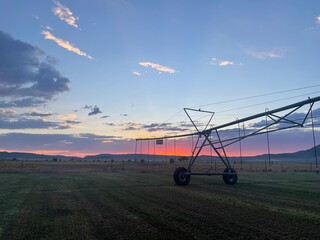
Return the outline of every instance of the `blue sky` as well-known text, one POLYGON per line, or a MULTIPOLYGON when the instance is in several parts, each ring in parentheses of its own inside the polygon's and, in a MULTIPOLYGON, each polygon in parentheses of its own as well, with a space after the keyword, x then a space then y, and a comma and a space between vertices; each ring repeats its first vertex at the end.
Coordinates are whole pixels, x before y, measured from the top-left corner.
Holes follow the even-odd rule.
MULTIPOLYGON (((137 137, 156 136, 182 133, 171 129, 180 127, 186 119, 182 107, 190 107, 293 89, 299 90, 213 105, 209 105, 203 108, 217 112, 215 124, 221 123, 274 108, 320 95, 319 77, 320 35, 320 1, 314 1, 166 1, 82 0, 78 1, 0 0, 0 32, 2 48, 0 54, 0 84, 2 88, 0 99, 0 137, 4 143, 0 150, 72 154, 81 155, 108 152, 132 152, 132 139, 137 137), (165 128, 158 125, 164 122, 168 123, 165 128), (241 107, 258 104, 249 108, 241 107), (224 112, 230 108, 235 111, 224 112), (78 144, 85 138, 85 143, 78 144)), ((277 152, 297 150, 297 143, 292 147, 283 147, 277 152)), ((305 144, 299 143, 302 149, 311 147, 308 134, 305 144)))

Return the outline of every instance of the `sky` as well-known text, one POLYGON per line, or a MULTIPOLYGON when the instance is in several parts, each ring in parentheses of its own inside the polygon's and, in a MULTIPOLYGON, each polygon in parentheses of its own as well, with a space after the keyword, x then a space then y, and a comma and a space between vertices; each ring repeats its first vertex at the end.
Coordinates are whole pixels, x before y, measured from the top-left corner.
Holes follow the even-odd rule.
MULTIPOLYGON (((195 131, 183 110, 184 106, 216 112, 210 126, 215 126, 264 111, 280 107, 320 95, 319 67, 320 45, 320 2, 316 0, 297 1, 207 0, 166 0, 160 1, 130 0, 0 0, 0 151, 13 151, 82 156, 103 153, 135 153, 135 138, 155 137, 184 134, 195 131)), ((310 119, 305 128, 298 128, 270 134, 271 153, 292 152, 313 147, 310 119)), ((175 143, 168 141, 167 152, 160 146, 145 142, 141 147, 142 152, 167 153, 185 155, 191 152, 192 139, 180 139, 175 143)), ((266 138, 262 136, 243 141, 243 151, 247 156, 266 152, 266 138)), ((320 143, 318 122, 320 103, 315 103, 314 107, 316 145, 320 143)), ((195 112, 192 116, 198 126, 204 126, 210 116, 195 112)), ((242 127, 251 128, 262 119, 246 123, 242 127)), ((229 151, 231 155, 238 155, 238 146, 234 145, 229 151)), ((308 108, 302 108, 299 113, 305 113, 308 108)), ((232 126, 233 131, 237 132, 237 126, 232 126)))

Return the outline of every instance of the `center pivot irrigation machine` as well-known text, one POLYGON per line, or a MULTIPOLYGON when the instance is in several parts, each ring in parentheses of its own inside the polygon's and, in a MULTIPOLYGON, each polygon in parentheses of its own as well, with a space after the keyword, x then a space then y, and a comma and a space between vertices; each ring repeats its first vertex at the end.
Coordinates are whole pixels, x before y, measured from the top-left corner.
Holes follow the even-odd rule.
POLYGON ((174 171, 173 177, 176 184, 182 186, 187 185, 190 181, 192 175, 221 175, 225 183, 231 185, 236 184, 238 179, 236 171, 232 168, 226 152, 226 147, 250 137, 265 134, 272 132, 297 127, 303 127, 309 115, 310 115, 313 134, 313 138, 316 160, 316 171, 319 173, 315 140, 313 116, 312 115, 312 110, 314 103, 320 101, 320 96, 313 98, 272 110, 267 109, 261 113, 210 128, 208 127, 215 113, 198 109, 184 108, 184 110, 189 119, 196 130, 194 133, 171 136, 167 136, 154 138, 142 138, 136 139, 136 148, 138 141, 153 140, 158 144, 163 144, 164 139, 183 138, 190 136, 197 136, 196 143, 193 148, 192 155, 189 161, 187 168, 179 167, 174 171), (224 172, 193 172, 192 167, 196 161, 199 155, 205 146, 208 146, 213 149, 225 167, 224 172), (265 116, 265 124, 260 124, 252 131, 236 137, 231 137, 224 139, 220 137, 219 131, 228 127, 236 125, 252 120, 257 119, 265 116), (210 114, 212 115, 203 130, 199 130, 199 126, 197 126, 196 121, 191 118, 190 111, 202 112, 210 114), (294 119, 294 113, 297 113, 297 110, 302 108, 303 106, 307 106, 307 111, 303 112, 304 116, 298 120, 294 119), (280 114, 284 114, 281 117, 280 114))

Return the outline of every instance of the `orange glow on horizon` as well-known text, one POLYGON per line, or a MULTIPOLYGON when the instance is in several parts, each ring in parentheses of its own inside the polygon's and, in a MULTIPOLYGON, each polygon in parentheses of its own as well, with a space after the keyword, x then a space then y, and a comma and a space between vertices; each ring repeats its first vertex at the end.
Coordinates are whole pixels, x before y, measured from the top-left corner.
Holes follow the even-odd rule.
MULTIPOLYGON (((115 154, 113 155, 135 154, 135 151, 117 151, 95 152, 82 152, 76 151, 54 150, 25 150, 25 151, 10 149, 0 149, 1 152, 13 152, 30 153, 47 155, 51 156, 55 155, 59 155, 84 158, 86 156, 90 155, 92 156, 102 154, 115 154)), ((171 146, 166 148, 165 145, 156 145, 155 149, 150 143, 149 151, 147 147, 143 146, 143 148, 137 147, 136 154, 144 154, 152 156, 152 155, 175 156, 192 156, 192 150, 191 146, 180 145, 175 147, 171 146)), ((246 150, 248 149, 242 151, 242 156, 245 157, 255 156, 265 154, 267 154, 267 150, 255 149, 246 150)), ((211 153, 213 157, 218 156, 213 149, 211 152, 209 147, 204 147, 199 155, 201 156, 205 155, 210 157, 211 153)), ((238 149, 226 149, 227 156, 232 157, 239 157, 240 153, 238 149)), ((273 151, 270 153, 274 154, 295 152, 295 150, 283 149, 284 150, 273 151)), ((220 151, 220 154, 223 155, 223 151, 220 151)))
MULTIPOLYGON (((157 151, 155 154, 155 155, 174 156, 190 156, 192 155, 191 151, 187 151, 179 150, 174 151, 170 150, 171 151, 157 151)), ((242 156, 254 156, 258 155, 265 154, 265 152, 252 151, 250 152, 242 152, 242 156)), ((239 152, 235 152, 227 151, 227 156, 232 157, 236 157, 240 156, 240 154, 239 152)), ((201 151, 200 156, 207 155, 205 156, 210 156, 212 152, 208 151, 201 151)), ((213 150, 212 155, 213 156, 217 156, 217 155, 213 150)), ((149 155, 153 155, 154 153, 149 151, 149 155)), ((142 154, 148 154, 147 152, 142 152, 142 154)), ((221 155, 224 155, 222 154, 224 153, 220 152, 221 155)), ((136 154, 140 154, 140 152, 139 152, 136 154)))
POLYGON ((40 154, 52 156, 57 155, 67 156, 74 157, 84 157, 88 155, 96 155, 101 153, 95 153, 77 152, 70 151, 54 150, 27 150, 23 151, 19 150, 15 150, 9 149, 11 150, 5 149, 0 149, 0 151, 4 152, 8 152, 10 153, 14 152, 21 153, 27 153, 40 154))
POLYGON ((89 154, 86 153, 80 152, 63 151, 57 150, 33 150, 35 151, 31 151, 29 152, 37 154, 52 155, 58 155, 69 156, 80 157, 84 157, 89 154))

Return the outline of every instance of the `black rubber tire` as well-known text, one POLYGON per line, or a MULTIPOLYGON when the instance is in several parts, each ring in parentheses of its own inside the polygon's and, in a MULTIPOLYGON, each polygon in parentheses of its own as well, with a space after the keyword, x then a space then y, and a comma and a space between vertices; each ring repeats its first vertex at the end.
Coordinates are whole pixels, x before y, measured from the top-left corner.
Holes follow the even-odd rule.
POLYGON ((187 173, 187 169, 183 167, 178 167, 175 171, 173 175, 175 183, 177 184, 175 185, 181 186, 185 186, 189 184, 191 177, 190 175, 186 174, 187 173))
POLYGON ((224 171, 224 173, 233 173, 229 175, 223 175, 223 180, 226 184, 231 185, 233 185, 237 183, 237 179, 238 179, 236 171, 231 168, 226 168, 224 171))

